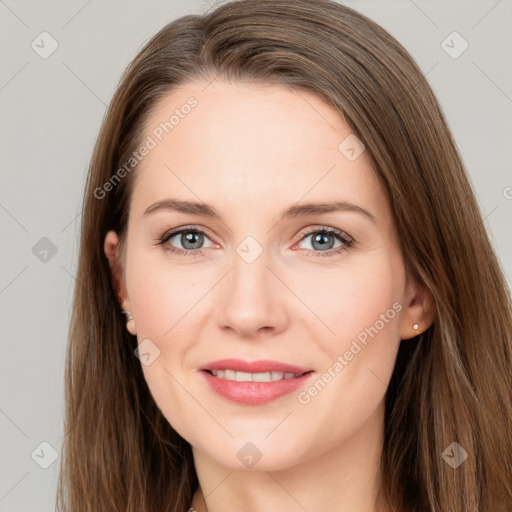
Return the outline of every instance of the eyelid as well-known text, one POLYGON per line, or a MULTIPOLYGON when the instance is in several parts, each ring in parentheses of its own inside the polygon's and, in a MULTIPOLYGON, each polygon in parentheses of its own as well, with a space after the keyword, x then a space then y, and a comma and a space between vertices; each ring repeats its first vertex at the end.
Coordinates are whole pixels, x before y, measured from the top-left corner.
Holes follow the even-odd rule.
MULTIPOLYGON (((300 239, 295 243, 293 247, 302 242, 308 237, 316 233, 326 233, 333 236, 340 241, 343 245, 335 249, 331 249, 324 251, 316 251, 309 249, 301 249, 309 254, 313 253, 314 257, 333 256, 345 251, 353 245, 355 239, 342 230, 324 225, 319 225, 311 227, 305 228, 299 232, 300 239)), ((165 245, 170 239, 184 232, 191 231, 200 233, 209 238, 211 242, 215 244, 208 234, 208 230, 198 225, 187 225, 171 229, 165 232, 158 240, 158 245, 165 245)), ((201 256, 205 248, 187 250, 173 247, 166 247, 164 248, 172 253, 185 254, 188 256, 201 256)))
MULTIPOLYGON (((175 236, 187 231, 198 232, 206 236, 211 240, 211 238, 207 229, 197 225, 187 225, 171 229, 167 231, 161 236, 157 238, 159 244, 165 244, 169 240, 175 236)), ((193 250, 186 251, 192 253, 193 250)), ((196 250, 201 250, 200 248, 196 250)))
POLYGON ((341 246, 323 251, 315 251, 311 249, 303 249, 308 254, 312 254, 316 257, 333 257, 346 251, 354 245, 355 239, 344 231, 336 228, 322 225, 319 225, 311 227, 305 229, 300 232, 300 239, 294 246, 301 243, 308 237, 317 233, 325 233, 334 237, 341 243, 341 246))
POLYGON ((314 233, 321 232, 326 232, 330 234, 336 234, 341 236, 347 239, 347 241, 355 241, 354 238, 349 235, 344 231, 340 229, 323 225, 315 225, 317 226, 309 227, 304 229, 299 232, 299 236, 301 237, 299 241, 303 241, 303 238, 314 233))

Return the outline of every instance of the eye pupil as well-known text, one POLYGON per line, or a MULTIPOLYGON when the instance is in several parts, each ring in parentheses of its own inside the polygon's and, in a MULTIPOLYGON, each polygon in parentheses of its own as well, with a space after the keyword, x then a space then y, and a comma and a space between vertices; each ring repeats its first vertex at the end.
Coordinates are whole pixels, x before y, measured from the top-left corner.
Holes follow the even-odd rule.
POLYGON ((181 240, 182 245, 183 243, 183 247, 190 249, 195 249, 200 248, 196 246, 196 244, 200 246, 203 240, 202 241, 203 234, 198 232, 185 232, 187 233, 182 233, 181 240), (191 247, 186 244, 190 242, 193 246, 191 247), (194 239, 196 239, 195 241, 194 243, 194 239), (199 243, 198 241, 197 239, 199 239, 199 243))
POLYGON ((328 250, 332 248, 334 243, 334 238, 332 235, 324 233, 317 233, 313 238, 313 239, 312 243, 313 247, 318 248, 322 250, 328 250), (319 247, 315 247, 315 243, 319 243, 320 245, 319 247), (327 240, 328 238, 331 238, 331 243, 327 240))

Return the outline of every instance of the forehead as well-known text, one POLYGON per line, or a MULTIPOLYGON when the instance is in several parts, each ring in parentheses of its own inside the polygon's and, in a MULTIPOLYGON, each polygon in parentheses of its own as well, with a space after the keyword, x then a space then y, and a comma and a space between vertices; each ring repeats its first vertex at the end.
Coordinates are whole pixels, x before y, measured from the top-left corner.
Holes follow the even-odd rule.
POLYGON ((381 190, 365 151, 353 161, 344 154, 344 142, 354 137, 340 113, 312 92, 292 89, 278 85, 247 84, 236 85, 217 80, 209 85, 203 82, 191 82, 171 91, 158 103, 146 120, 142 140, 153 146, 136 169, 133 208, 145 208, 149 200, 158 200, 168 195, 207 200, 226 204, 237 199, 247 205, 262 206, 261 200, 272 193, 273 201, 292 203, 304 198, 310 200, 342 199, 378 203, 383 201, 381 190))

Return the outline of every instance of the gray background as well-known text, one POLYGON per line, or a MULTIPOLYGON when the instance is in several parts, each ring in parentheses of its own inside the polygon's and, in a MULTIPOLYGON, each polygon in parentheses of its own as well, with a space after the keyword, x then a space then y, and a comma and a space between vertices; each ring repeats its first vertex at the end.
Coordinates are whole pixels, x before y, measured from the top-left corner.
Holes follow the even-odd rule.
MULTIPOLYGON (((58 455, 62 438, 64 358, 76 263, 81 200, 88 162, 104 113, 122 72, 142 44, 167 22, 186 13, 203 13, 212 5, 204 1, 45 1, 0 0, 0 52, 1 158, 0 215, 2 238, 0 289, 1 327, 2 338, 0 420, 1 435, 0 512, 22 512, 54 510, 58 461, 52 462, 51 445, 58 455), (58 42, 58 49, 45 60, 31 48, 32 41, 48 50, 51 40, 38 37, 45 30, 58 42), (56 254, 40 252, 53 243, 56 254)), ((380 23, 408 49, 425 73, 441 103, 465 161, 497 253, 510 285, 512 265, 512 234, 511 116, 512 110, 511 33, 512 1, 434 2, 422 0, 344 2, 380 23), (469 45, 465 52, 453 59, 464 46, 464 40, 450 34, 456 30, 469 45)))

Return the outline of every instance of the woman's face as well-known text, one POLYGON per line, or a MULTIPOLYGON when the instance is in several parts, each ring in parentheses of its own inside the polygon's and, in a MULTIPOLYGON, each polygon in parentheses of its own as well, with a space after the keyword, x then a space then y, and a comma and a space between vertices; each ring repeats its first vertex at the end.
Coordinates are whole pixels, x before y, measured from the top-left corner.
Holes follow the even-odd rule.
MULTIPOLYGON (((235 86, 219 80, 208 86, 199 82, 185 84, 162 100, 145 125, 144 144, 131 198, 124 267, 124 308, 132 313, 146 381, 155 401, 169 422, 199 453, 229 468, 251 467, 252 455, 257 469, 287 468, 346 443, 359 432, 377 432, 383 427, 384 399, 400 340, 414 335, 408 314, 411 295, 387 199, 372 170, 366 154, 338 113, 312 93, 259 85, 235 86), (236 359, 247 372, 236 374, 236 361, 223 365, 228 371, 215 377, 204 370, 215 360, 236 359), (308 371, 307 375, 273 382, 262 381, 284 377, 278 372, 296 374, 308 371), (243 362, 267 361, 260 366, 244 367, 243 362), (186 227, 188 232, 165 237, 171 231, 186 227), (255 382, 232 382, 236 378, 255 382)), ((107 245, 115 246, 116 236, 108 235, 107 245)))

